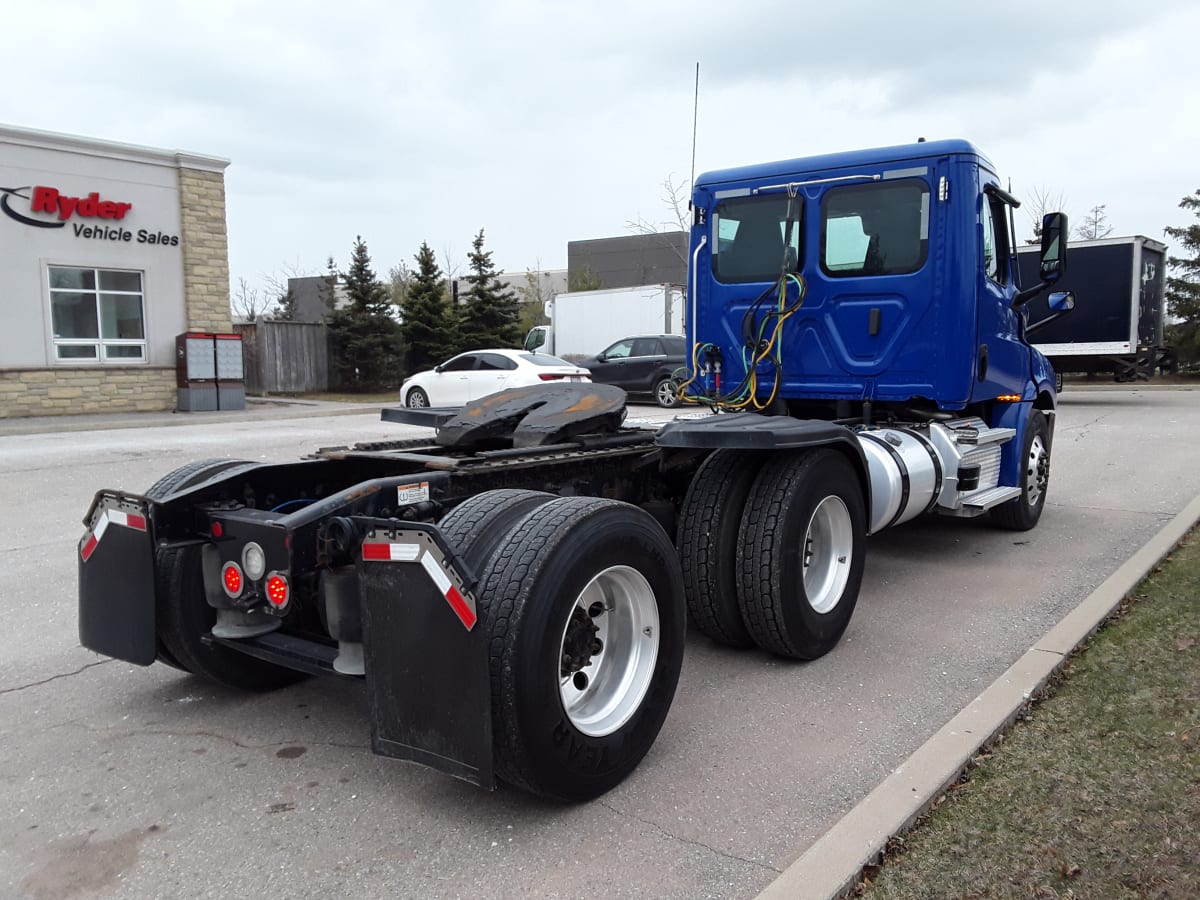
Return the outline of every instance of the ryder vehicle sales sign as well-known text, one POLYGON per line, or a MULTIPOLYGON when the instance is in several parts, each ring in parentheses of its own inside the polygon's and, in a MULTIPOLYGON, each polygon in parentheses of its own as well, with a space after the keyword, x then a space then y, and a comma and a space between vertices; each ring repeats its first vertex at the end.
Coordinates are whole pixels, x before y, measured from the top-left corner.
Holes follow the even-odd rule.
POLYGON ((91 192, 83 196, 74 196, 50 186, 37 185, 17 188, 0 188, 0 210, 11 219, 31 227, 53 229, 69 228, 77 239, 121 242, 165 246, 179 246, 179 236, 161 231, 127 226, 124 220, 134 207, 133 203, 104 197, 98 192, 91 192))

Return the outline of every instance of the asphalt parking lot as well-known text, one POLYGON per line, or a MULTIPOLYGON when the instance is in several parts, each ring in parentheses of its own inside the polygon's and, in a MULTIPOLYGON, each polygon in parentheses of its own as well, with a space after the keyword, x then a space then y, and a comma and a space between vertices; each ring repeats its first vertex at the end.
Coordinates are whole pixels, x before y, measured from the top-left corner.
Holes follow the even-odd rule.
MULTIPOLYGON (((995 531, 981 521, 921 520, 871 538, 859 608, 840 647, 816 663, 799 664, 717 646, 691 633, 676 701, 657 744, 632 777, 598 801, 571 807, 541 803, 510 789, 486 794, 444 776, 371 755, 359 684, 318 679, 266 696, 220 690, 160 665, 145 669, 97 657, 78 646, 75 622, 76 543, 90 496, 101 485, 139 489, 184 462, 213 455, 284 461, 320 446, 400 436, 405 429, 379 421, 377 411, 322 417, 284 408, 257 417, 151 420, 120 430, 0 432, 0 500, 10 513, 0 539, 0 611, 0 801, 10 813, 0 825, 0 895, 19 897, 443 897, 753 897, 1200 492, 1193 442, 1200 431, 1200 394, 1189 390, 1067 391, 1060 407, 1047 509, 1038 529, 1026 534, 995 531)), ((639 406, 630 414, 662 419, 666 412, 639 406)))

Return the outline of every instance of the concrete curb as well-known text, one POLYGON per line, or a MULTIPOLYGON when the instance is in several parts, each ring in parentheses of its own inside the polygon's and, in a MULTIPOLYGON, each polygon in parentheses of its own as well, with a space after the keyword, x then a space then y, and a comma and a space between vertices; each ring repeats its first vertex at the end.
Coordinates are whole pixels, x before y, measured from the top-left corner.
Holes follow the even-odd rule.
POLYGON ((963 710, 938 731, 758 895, 759 900, 791 900, 795 898, 838 898, 852 889, 859 880, 863 865, 877 861, 891 836, 905 832, 958 777, 981 747, 1003 731, 1063 664, 1067 656, 1080 646, 1200 520, 1200 497, 1196 498, 963 710))

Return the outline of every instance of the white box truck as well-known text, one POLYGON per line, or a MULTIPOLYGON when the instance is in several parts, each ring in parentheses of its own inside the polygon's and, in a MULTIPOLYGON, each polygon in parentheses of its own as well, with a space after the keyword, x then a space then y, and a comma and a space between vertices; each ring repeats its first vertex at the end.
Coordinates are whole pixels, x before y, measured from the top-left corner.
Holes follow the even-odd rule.
POLYGON ((546 314, 552 324, 531 328, 524 343, 524 350, 536 350, 565 358, 593 355, 619 339, 640 334, 684 334, 683 286, 674 284, 650 285, 559 294, 546 303, 546 314))

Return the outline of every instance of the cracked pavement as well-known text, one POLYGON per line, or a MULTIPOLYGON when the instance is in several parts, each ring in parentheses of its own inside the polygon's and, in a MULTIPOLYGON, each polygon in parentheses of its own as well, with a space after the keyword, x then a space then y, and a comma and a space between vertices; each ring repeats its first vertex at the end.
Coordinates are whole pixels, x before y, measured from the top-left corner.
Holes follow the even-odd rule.
POLYGON ((243 694, 209 685, 161 665, 143 668, 98 657, 78 646, 75 617, 76 544, 90 495, 102 485, 140 489, 183 462, 212 455, 288 461, 318 446, 402 437, 407 429, 379 422, 377 415, 293 418, 0 437, 0 500, 20 514, 0 534, 0 805, 0 896, 26 899, 271 896, 275 898, 403 896, 681 898, 752 897, 1200 492, 1192 445, 1200 429, 1200 392, 1113 390, 1066 393, 1060 412, 1047 511, 1039 528, 1025 536, 996 531, 977 521, 927 520, 871 538, 859 607, 841 646, 821 661, 799 664, 723 648, 691 633, 675 705, 653 750, 632 777, 600 800, 575 807, 544 803, 505 787, 490 795, 456 780, 371 754, 361 684, 314 679, 273 694, 243 694))

